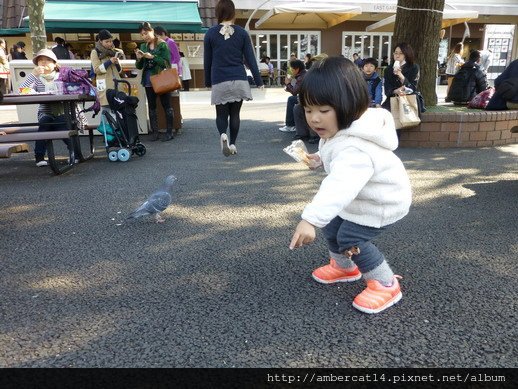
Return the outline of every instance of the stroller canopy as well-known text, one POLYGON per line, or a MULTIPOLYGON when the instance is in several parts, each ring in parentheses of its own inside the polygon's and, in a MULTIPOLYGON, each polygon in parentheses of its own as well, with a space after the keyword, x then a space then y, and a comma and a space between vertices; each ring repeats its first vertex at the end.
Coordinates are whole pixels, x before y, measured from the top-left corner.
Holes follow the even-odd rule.
POLYGON ((117 111, 123 112, 126 108, 135 108, 138 106, 139 100, 136 96, 128 96, 126 93, 112 89, 108 89, 106 94, 107 100, 111 109, 117 111))

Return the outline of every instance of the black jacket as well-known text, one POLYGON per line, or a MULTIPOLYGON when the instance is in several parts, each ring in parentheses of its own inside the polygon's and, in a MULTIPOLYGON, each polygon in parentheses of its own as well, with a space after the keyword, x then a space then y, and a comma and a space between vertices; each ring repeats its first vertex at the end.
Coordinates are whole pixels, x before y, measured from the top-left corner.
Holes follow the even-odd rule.
POLYGON ((389 65, 384 72, 384 86, 385 94, 388 99, 394 95, 393 92, 394 90, 403 86, 404 85, 409 88, 416 92, 419 76, 420 67, 417 64, 409 65, 406 62, 401 69, 402 73, 405 78, 403 84, 401 81, 393 72, 393 64, 389 65))
POLYGON ((307 72, 307 70, 305 69, 301 69, 299 73, 295 76, 295 81, 296 79, 295 85, 289 84, 285 85, 285 90, 295 96, 299 93, 302 82, 307 72))
POLYGON ((27 60, 27 58, 25 52, 23 52, 13 51, 11 55, 13 60, 27 60))
POLYGON ((518 102, 518 93, 514 96, 507 100, 502 96, 500 91, 503 83, 510 80, 514 80, 518 79, 518 58, 510 63, 508 67, 495 79, 494 83, 496 91, 495 93, 487 105, 486 110, 507 110, 507 101, 514 102, 512 103, 518 102))
POLYGON ((52 50, 58 59, 70 59, 70 55, 68 50, 64 46, 60 45, 56 45, 56 46, 52 48, 52 50))
POLYGON ((469 61, 463 65, 455 75, 450 88, 448 96, 450 100, 456 103, 466 103, 468 102, 479 93, 487 89, 488 88, 488 84, 486 76, 477 64, 472 61, 469 61))

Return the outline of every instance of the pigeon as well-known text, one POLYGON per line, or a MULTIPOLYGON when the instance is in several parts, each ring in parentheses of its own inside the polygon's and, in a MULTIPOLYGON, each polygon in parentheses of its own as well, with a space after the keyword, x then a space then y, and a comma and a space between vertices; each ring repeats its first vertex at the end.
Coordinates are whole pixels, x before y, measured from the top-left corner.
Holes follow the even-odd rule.
POLYGON ((161 223, 165 221, 160 214, 162 212, 171 204, 172 200, 171 191, 174 183, 177 179, 173 174, 166 177, 164 182, 155 192, 151 194, 145 202, 128 216, 128 219, 135 219, 154 214, 156 223, 161 223))

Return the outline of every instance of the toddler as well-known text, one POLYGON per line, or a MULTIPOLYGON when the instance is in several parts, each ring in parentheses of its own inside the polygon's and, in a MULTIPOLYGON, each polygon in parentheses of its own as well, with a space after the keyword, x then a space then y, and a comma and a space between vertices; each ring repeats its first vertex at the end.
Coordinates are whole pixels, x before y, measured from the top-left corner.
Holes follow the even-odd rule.
POLYGON ((354 64, 349 59, 334 57, 315 63, 307 74, 301 87, 300 100, 305 112, 307 123, 320 136, 319 151, 308 156, 322 165, 327 174, 313 200, 305 208, 291 240, 290 250, 311 243, 315 238, 315 227, 322 228, 328 244, 330 263, 315 270, 312 275, 316 281, 327 284, 355 281, 363 276, 368 287, 354 299, 353 306, 364 313, 378 313, 398 302, 402 296, 399 283, 383 255, 371 241, 407 214, 411 203, 411 191, 409 179, 402 163, 393 152, 397 147, 398 143, 394 122, 390 113, 384 110, 368 108, 370 101, 366 83, 354 64))
POLYGON ((364 78, 367 83, 370 96, 370 107, 380 108, 382 100, 382 81, 377 72, 375 71, 378 66, 377 60, 373 58, 366 58, 363 63, 362 70, 364 78))

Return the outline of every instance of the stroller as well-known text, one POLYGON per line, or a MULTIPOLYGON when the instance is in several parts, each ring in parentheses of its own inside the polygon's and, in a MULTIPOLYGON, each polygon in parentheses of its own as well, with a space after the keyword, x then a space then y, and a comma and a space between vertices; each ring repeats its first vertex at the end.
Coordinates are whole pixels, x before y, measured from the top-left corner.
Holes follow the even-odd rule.
POLYGON ((138 130, 139 126, 136 110, 139 100, 137 97, 131 96, 131 86, 129 82, 124 80, 114 79, 115 85, 115 89, 108 89, 106 92, 107 99, 112 112, 104 111, 101 117, 101 124, 98 129, 104 136, 106 152, 110 161, 128 161, 133 154, 140 156, 145 155, 146 151, 145 145, 140 143, 138 130), (128 94, 118 90, 118 83, 125 83, 128 87, 128 94))

